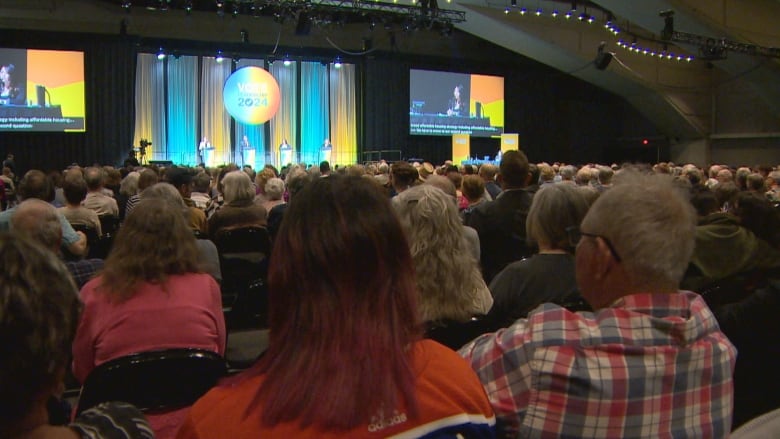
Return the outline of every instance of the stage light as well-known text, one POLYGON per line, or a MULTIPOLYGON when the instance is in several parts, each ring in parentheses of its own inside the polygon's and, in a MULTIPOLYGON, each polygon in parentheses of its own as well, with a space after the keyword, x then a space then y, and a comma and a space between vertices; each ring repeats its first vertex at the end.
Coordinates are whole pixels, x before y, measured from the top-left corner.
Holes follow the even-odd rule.
POLYGON ((292 64, 292 60, 290 59, 289 55, 285 55, 283 62, 284 66, 289 66, 292 64))
POLYGON ((132 5, 132 1, 126 0, 124 2, 123 0, 121 7, 127 12, 129 12, 132 5))
MULTIPOLYGON (((504 12, 505 14, 509 14, 510 10, 510 8, 509 7, 505 7, 504 12)), ((522 12, 521 13, 522 15, 522 12)))
POLYGON ((572 11, 567 11, 565 15, 565 17, 567 20, 572 18, 570 17, 574 16, 573 15, 572 11))
POLYGON ((166 56, 166 54, 163 48, 160 48, 157 53, 157 59, 160 60, 164 60, 166 56))
POLYGON ((189 15, 191 14, 193 8, 193 4, 192 0, 188 0, 185 2, 185 6, 184 6, 186 14, 189 15))
POLYGON ((643 145, 648 145, 649 143, 648 139, 643 139, 642 142, 643 145))
POLYGON ((522 7, 520 10, 520 15, 525 15, 527 13, 527 9, 526 7, 522 7))
POLYGON ((224 60, 223 52, 220 49, 217 53, 215 60, 218 63, 222 63, 224 60))
POLYGON ((551 14, 552 17, 555 18, 559 15, 559 11, 556 9, 554 9, 551 14))
POLYGON ((334 63, 334 68, 339 69, 340 69, 342 65, 342 61, 340 56, 337 56, 334 60, 333 65, 334 63))
POLYGON ((543 12, 543 9, 542 8, 538 8, 536 11, 536 16, 541 16, 543 12))

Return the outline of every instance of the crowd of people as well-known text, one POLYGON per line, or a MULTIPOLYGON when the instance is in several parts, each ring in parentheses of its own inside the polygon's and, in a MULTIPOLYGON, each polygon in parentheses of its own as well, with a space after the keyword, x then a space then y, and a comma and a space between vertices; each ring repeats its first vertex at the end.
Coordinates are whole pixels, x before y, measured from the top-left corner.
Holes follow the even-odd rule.
POLYGON ((19 179, 12 167, 4 166, 0 243, 3 265, 0 286, 0 383, 0 437, 89 437, 90 422, 104 415, 115 420, 127 437, 439 437, 727 437, 731 429, 780 406, 780 389, 771 374, 780 363, 777 315, 780 303, 780 168, 678 165, 532 164, 521 151, 506 151, 499 164, 468 165, 397 162, 342 166, 237 167, 71 166, 62 171, 29 170, 19 179), (269 347, 253 366, 222 381, 191 407, 144 415, 127 404, 107 404, 55 426, 51 401, 59 399, 68 373, 80 384, 102 363, 133 353, 179 347, 201 348, 225 356, 228 335, 220 288, 223 281, 217 238, 223 232, 248 227, 267 229, 273 245, 267 277, 269 304, 269 347), (96 253, 95 236, 110 243, 96 253))

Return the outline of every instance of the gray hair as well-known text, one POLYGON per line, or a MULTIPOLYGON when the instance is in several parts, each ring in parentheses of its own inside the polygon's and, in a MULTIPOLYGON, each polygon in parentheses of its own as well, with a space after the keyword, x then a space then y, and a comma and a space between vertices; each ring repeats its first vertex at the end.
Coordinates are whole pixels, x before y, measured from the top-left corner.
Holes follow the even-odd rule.
POLYGON ((420 296, 419 308, 423 321, 434 321, 444 319, 466 321, 476 313, 474 304, 481 288, 486 288, 476 260, 468 248, 456 206, 451 197, 429 183, 412 187, 394 197, 392 201, 408 240, 416 273, 416 281, 420 296))
POLYGON ((632 171, 623 171, 620 178, 611 189, 603 193, 591 208, 583 221, 583 229, 603 236, 611 242, 619 256, 633 288, 639 290, 677 289, 687 267, 693 252, 695 241, 696 212, 684 192, 674 185, 670 175, 645 175, 632 171))
POLYGON ((281 199, 284 193, 285 189, 285 184, 283 180, 279 178, 274 177, 274 178, 269 179, 265 186, 265 193, 267 198, 272 201, 281 199))
POLYGON ((190 213, 189 208, 185 203, 180 193, 174 186, 169 183, 161 182, 162 183, 157 183, 143 191, 140 196, 141 200, 154 200, 156 199, 165 201, 174 208, 179 209, 188 221, 190 213))
POLYGON ((124 179, 120 182, 120 193, 129 197, 138 193, 138 184, 140 173, 135 171, 132 171, 126 175, 124 179))
POLYGON ((254 200, 255 194, 254 188, 251 180, 245 172, 241 171, 231 171, 225 175, 222 181, 223 189, 223 195, 226 205, 234 204, 238 202, 246 201, 250 202, 254 200))
POLYGON ((566 230, 568 227, 579 226, 588 210, 589 205, 584 195, 576 186, 557 184, 555 185, 545 185, 535 194, 527 217, 526 228, 526 233, 529 241, 534 241, 555 249, 571 251, 573 250, 569 244, 568 235, 566 230))
POLYGON ((62 240, 62 226, 60 222, 59 215, 55 207, 48 203, 42 200, 32 198, 24 201, 19 205, 13 213, 11 219, 11 226, 14 232, 27 237, 53 251, 59 251, 62 240))

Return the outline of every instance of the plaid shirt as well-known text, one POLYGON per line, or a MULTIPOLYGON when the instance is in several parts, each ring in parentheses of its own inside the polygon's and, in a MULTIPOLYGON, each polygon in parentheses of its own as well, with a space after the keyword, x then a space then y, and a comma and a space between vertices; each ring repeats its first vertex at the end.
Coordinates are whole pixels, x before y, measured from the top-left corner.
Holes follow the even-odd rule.
POLYGON ((732 375, 737 351, 719 328, 715 318, 701 297, 691 292, 676 294, 637 294, 621 298, 610 307, 594 312, 573 313, 556 305, 545 304, 505 329, 479 337, 459 350, 479 376, 495 410, 500 428, 509 436, 570 438, 681 437, 726 437, 730 431, 733 399, 732 375))

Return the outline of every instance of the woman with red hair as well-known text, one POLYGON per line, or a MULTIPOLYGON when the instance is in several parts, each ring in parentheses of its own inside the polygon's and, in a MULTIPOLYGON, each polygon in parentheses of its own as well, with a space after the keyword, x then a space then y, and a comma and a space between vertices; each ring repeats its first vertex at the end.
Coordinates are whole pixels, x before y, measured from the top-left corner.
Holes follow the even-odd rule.
POLYGON ((443 434, 471 437, 493 437, 495 424, 491 407, 476 376, 454 352, 431 340, 422 340, 412 259, 401 226, 380 188, 370 178, 334 176, 308 184, 290 203, 277 236, 269 270, 270 346, 255 366, 210 391, 193 406, 178 438, 337 437, 383 437, 402 434, 412 437, 443 434))

